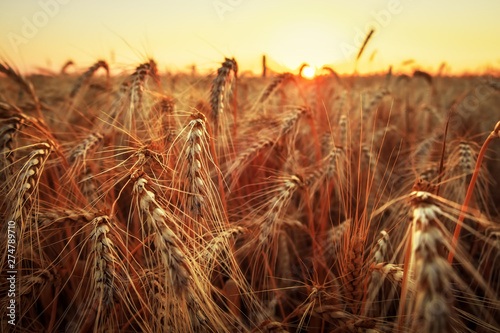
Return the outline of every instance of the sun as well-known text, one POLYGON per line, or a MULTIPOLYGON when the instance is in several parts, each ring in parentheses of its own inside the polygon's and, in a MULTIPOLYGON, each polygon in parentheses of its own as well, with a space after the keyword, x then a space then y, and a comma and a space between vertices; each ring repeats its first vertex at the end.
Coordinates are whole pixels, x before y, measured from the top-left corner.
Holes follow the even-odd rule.
POLYGON ((312 67, 311 66, 307 66, 303 68, 301 72, 301 76, 308 79, 312 79, 314 77, 315 73, 316 70, 312 67))

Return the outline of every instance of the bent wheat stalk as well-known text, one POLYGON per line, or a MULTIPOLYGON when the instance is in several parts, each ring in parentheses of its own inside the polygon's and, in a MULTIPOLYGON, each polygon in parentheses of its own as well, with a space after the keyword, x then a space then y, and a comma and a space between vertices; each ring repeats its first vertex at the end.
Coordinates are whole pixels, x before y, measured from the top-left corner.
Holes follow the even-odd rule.
POLYGON ((496 125, 494 129, 489 135, 482 146, 477 158, 476 164, 467 192, 464 202, 462 206, 461 212, 456 225, 452 241, 451 250, 448 256, 448 262, 451 264, 453 260, 460 233, 467 210, 470 199, 471 199, 475 184, 478 177, 479 172, 481 169, 481 164, 487 148, 492 141, 496 139, 500 138, 500 120, 496 125))

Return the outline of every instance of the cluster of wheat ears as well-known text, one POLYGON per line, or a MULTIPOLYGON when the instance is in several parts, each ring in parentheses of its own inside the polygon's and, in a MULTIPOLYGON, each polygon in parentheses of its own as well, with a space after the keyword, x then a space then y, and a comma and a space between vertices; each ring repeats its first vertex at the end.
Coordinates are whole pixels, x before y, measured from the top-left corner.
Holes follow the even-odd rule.
POLYGON ((236 60, 227 58, 212 76, 160 74, 153 59, 122 75, 111 75, 107 62, 98 61, 80 76, 66 73, 25 77, 6 64, 0 64, 0 195, 2 229, 0 233, 2 277, 7 270, 8 220, 16 223, 16 326, 9 325, 6 315, 8 282, 4 277, 0 282, 0 310, 2 331, 41 332, 500 332, 500 229, 498 176, 500 169, 498 136, 500 131, 499 82, 490 77, 449 77, 417 71, 414 75, 338 76, 333 70, 310 81, 286 72, 270 78, 239 75, 236 60))

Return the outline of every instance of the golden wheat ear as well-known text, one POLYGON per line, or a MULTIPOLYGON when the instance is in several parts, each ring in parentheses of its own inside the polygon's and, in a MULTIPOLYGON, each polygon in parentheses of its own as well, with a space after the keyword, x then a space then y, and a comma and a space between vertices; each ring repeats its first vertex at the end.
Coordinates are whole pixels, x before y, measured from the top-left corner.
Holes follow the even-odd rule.
POLYGON ((290 73, 284 73, 276 76, 271 83, 266 88, 262 93, 258 100, 258 104, 260 104, 264 103, 279 86, 283 85, 287 82, 294 79, 294 75, 290 73))
POLYGON ((113 228, 109 216, 97 216, 92 222, 94 229, 89 237, 92 244, 91 253, 94 255, 91 273, 93 280, 93 285, 95 289, 94 300, 97 304, 95 324, 95 328, 102 325, 112 329, 110 321, 106 320, 111 316, 112 309, 111 307, 116 297, 115 292, 118 278, 116 274, 116 266, 119 259, 116 256, 115 246, 111 237, 113 234, 113 228))
POLYGON ((21 129, 26 123, 23 117, 11 117, 2 122, 3 125, 0 129, 0 156, 2 157, 0 161, 0 180, 7 181, 9 177, 12 173, 11 166, 15 161, 14 142, 16 136, 21 129))
POLYGON ((210 102, 212 114, 212 118, 215 125, 216 133, 219 127, 220 118, 222 117, 224 113, 226 108, 227 101, 228 96, 231 96, 233 85, 232 80, 236 80, 238 71, 238 66, 234 58, 230 59, 226 58, 222 65, 218 70, 218 73, 216 77, 213 81, 211 92, 210 102), (232 72, 233 77, 229 76, 232 72))
POLYGON ((41 104, 37 95, 34 88, 33 84, 26 78, 12 68, 8 64, 4 64, 0 63, 0 73, 4 73, 8 77, 14 82, 18 84, 22 90, 28 94, 32 100, 33 100, 37 118, 43 123, 44 117, 42 113, 41 104))
POLYGON ((222 65, 218 70, 217 75, 213 80, 210 95, 210 113, 207 115, 210 123, 211 132, 216 139, 215 144, 215 153, 218 160, 222 161, 230 156, 234 156, 235 152, 234 147, 234 142, 236 139, 238 127, 238 65, 235 59, 226 58, 222 65))
POLYGON ((9 192, 10 202, 10 209, 9 220, 20 221, 32 204, 37 199, 33 195, 38 188, 40 178, 48 158, 52 150, 52 146, 47 143, 41 143, 33 146, 31 152, 26 157, 26 161, 21 168, 16 178, 14 188, 9 192))
POLYGON ((429 332, 450 332, 457 328, 457 315, 454 308, 454 297, 451 283, 454 275, 452 267, 443 256, 442 247, 447 243, 443 233, 444 227, 441 221, 443 213, 431 193, 436 190, 421 182, 410 195, 410 199, 413 209, 413 218, 409 227, 409 239, 405 264, 402 297, 400 301, 400 330, 402 327, 405 314, 406 291, 408 287, 408 281, 413 278, 415 282, 415 291, 411 298, 408 311, 411 315, 407 324, 411 331, 415 332, 423 328, 429 332))
MULTIPOLYGON (((108 63, 103 60, 99 60, 94 64, 78 78, 73 88, 69 94, 70 98, 74 98, 82 87, 88 83, 94 74, 99 68, 103 68, 106 72, 106 75, 109 81, 110 73, 108 63)), ((67 66, 66 65, 63 69, 67 68, 67 66)))
POLYGON ((390 240, 389 235, 386 230, 382 230, 380 233, 379 239, 373 248, 371 254, 371 260, 370 269, 374 269, 372 271, 367 279, 367 287, 362 306, 362 312, 366 317, 368 313, 371 318, 379 316, 384 310, 380 309, 383 305, 383 299, 385 296, 383 285, 385 276, 383 271, 377 270, 373 268, 385 263, 389 260, 388 252, 390 245, 390 240))

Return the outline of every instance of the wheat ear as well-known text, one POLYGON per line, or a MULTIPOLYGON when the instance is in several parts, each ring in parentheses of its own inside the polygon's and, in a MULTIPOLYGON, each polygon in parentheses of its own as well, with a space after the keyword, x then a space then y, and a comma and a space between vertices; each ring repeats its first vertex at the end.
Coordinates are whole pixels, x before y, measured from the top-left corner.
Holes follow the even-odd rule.
POLYGON ((455 249, 457 245, 460 232, 467 210, 469 202, 472 196, 473 190, 480 170, 483 157, 489 144, 495 139, 500 138, 500 120, 495 126, 493 131, 489 135, 485 141, 478 155, 475 168, 468 188, 464 202, 462 206, 461 212, 456 225, 455 230, 452 241, 452 247, 448 257, 448 262, 451 264, 453 260, 455 249))
MULTIPOLYGON (((70 94, 70 98, 74 98, 82 86, 88 83, 91 78, 98 69, 101 68, 105 69, 108 80, 109 78, 109 67, 107 63, 103 60, 99 60, 94 64, 85 72, 78 78, 70 94)), ((63 67, 62 71, 66 69, 67 68, 66 64, 65 67, 63 67)))
POLYGON ((41 105, 39 99, 34 90, 33 84, 7 64, 0 64, 0 73, 3 73, 9 77, 13 81, 17 83, 21 88, 23 90, 28 93, 28 94, 32 99, 34 103, 37 116, 40 121, 43 121, 44 117, 41 111, 41 105))
MULTIPOLYGON (((416 290, 412 301, 413 315, 411 327, 411 332, 418 332, 422 330, 429 332, 452 332, 455 313, 453 309, 453 295, 450 281, 453 275, 452 266, 440 255, 440 250, 444 243, 443 227, 438 217, 442 214, 441 210, 435 203, 429 192, 420 190, 411 193, 410 198, 413 208, 413 218, 410 226, 411 230, 411 255, 412 259, 409 263, 405 261, 405 265, 410 265, 409 269, 415 281, 416 290)), ((401 302, 406 301, 402 298, 401 302)))

